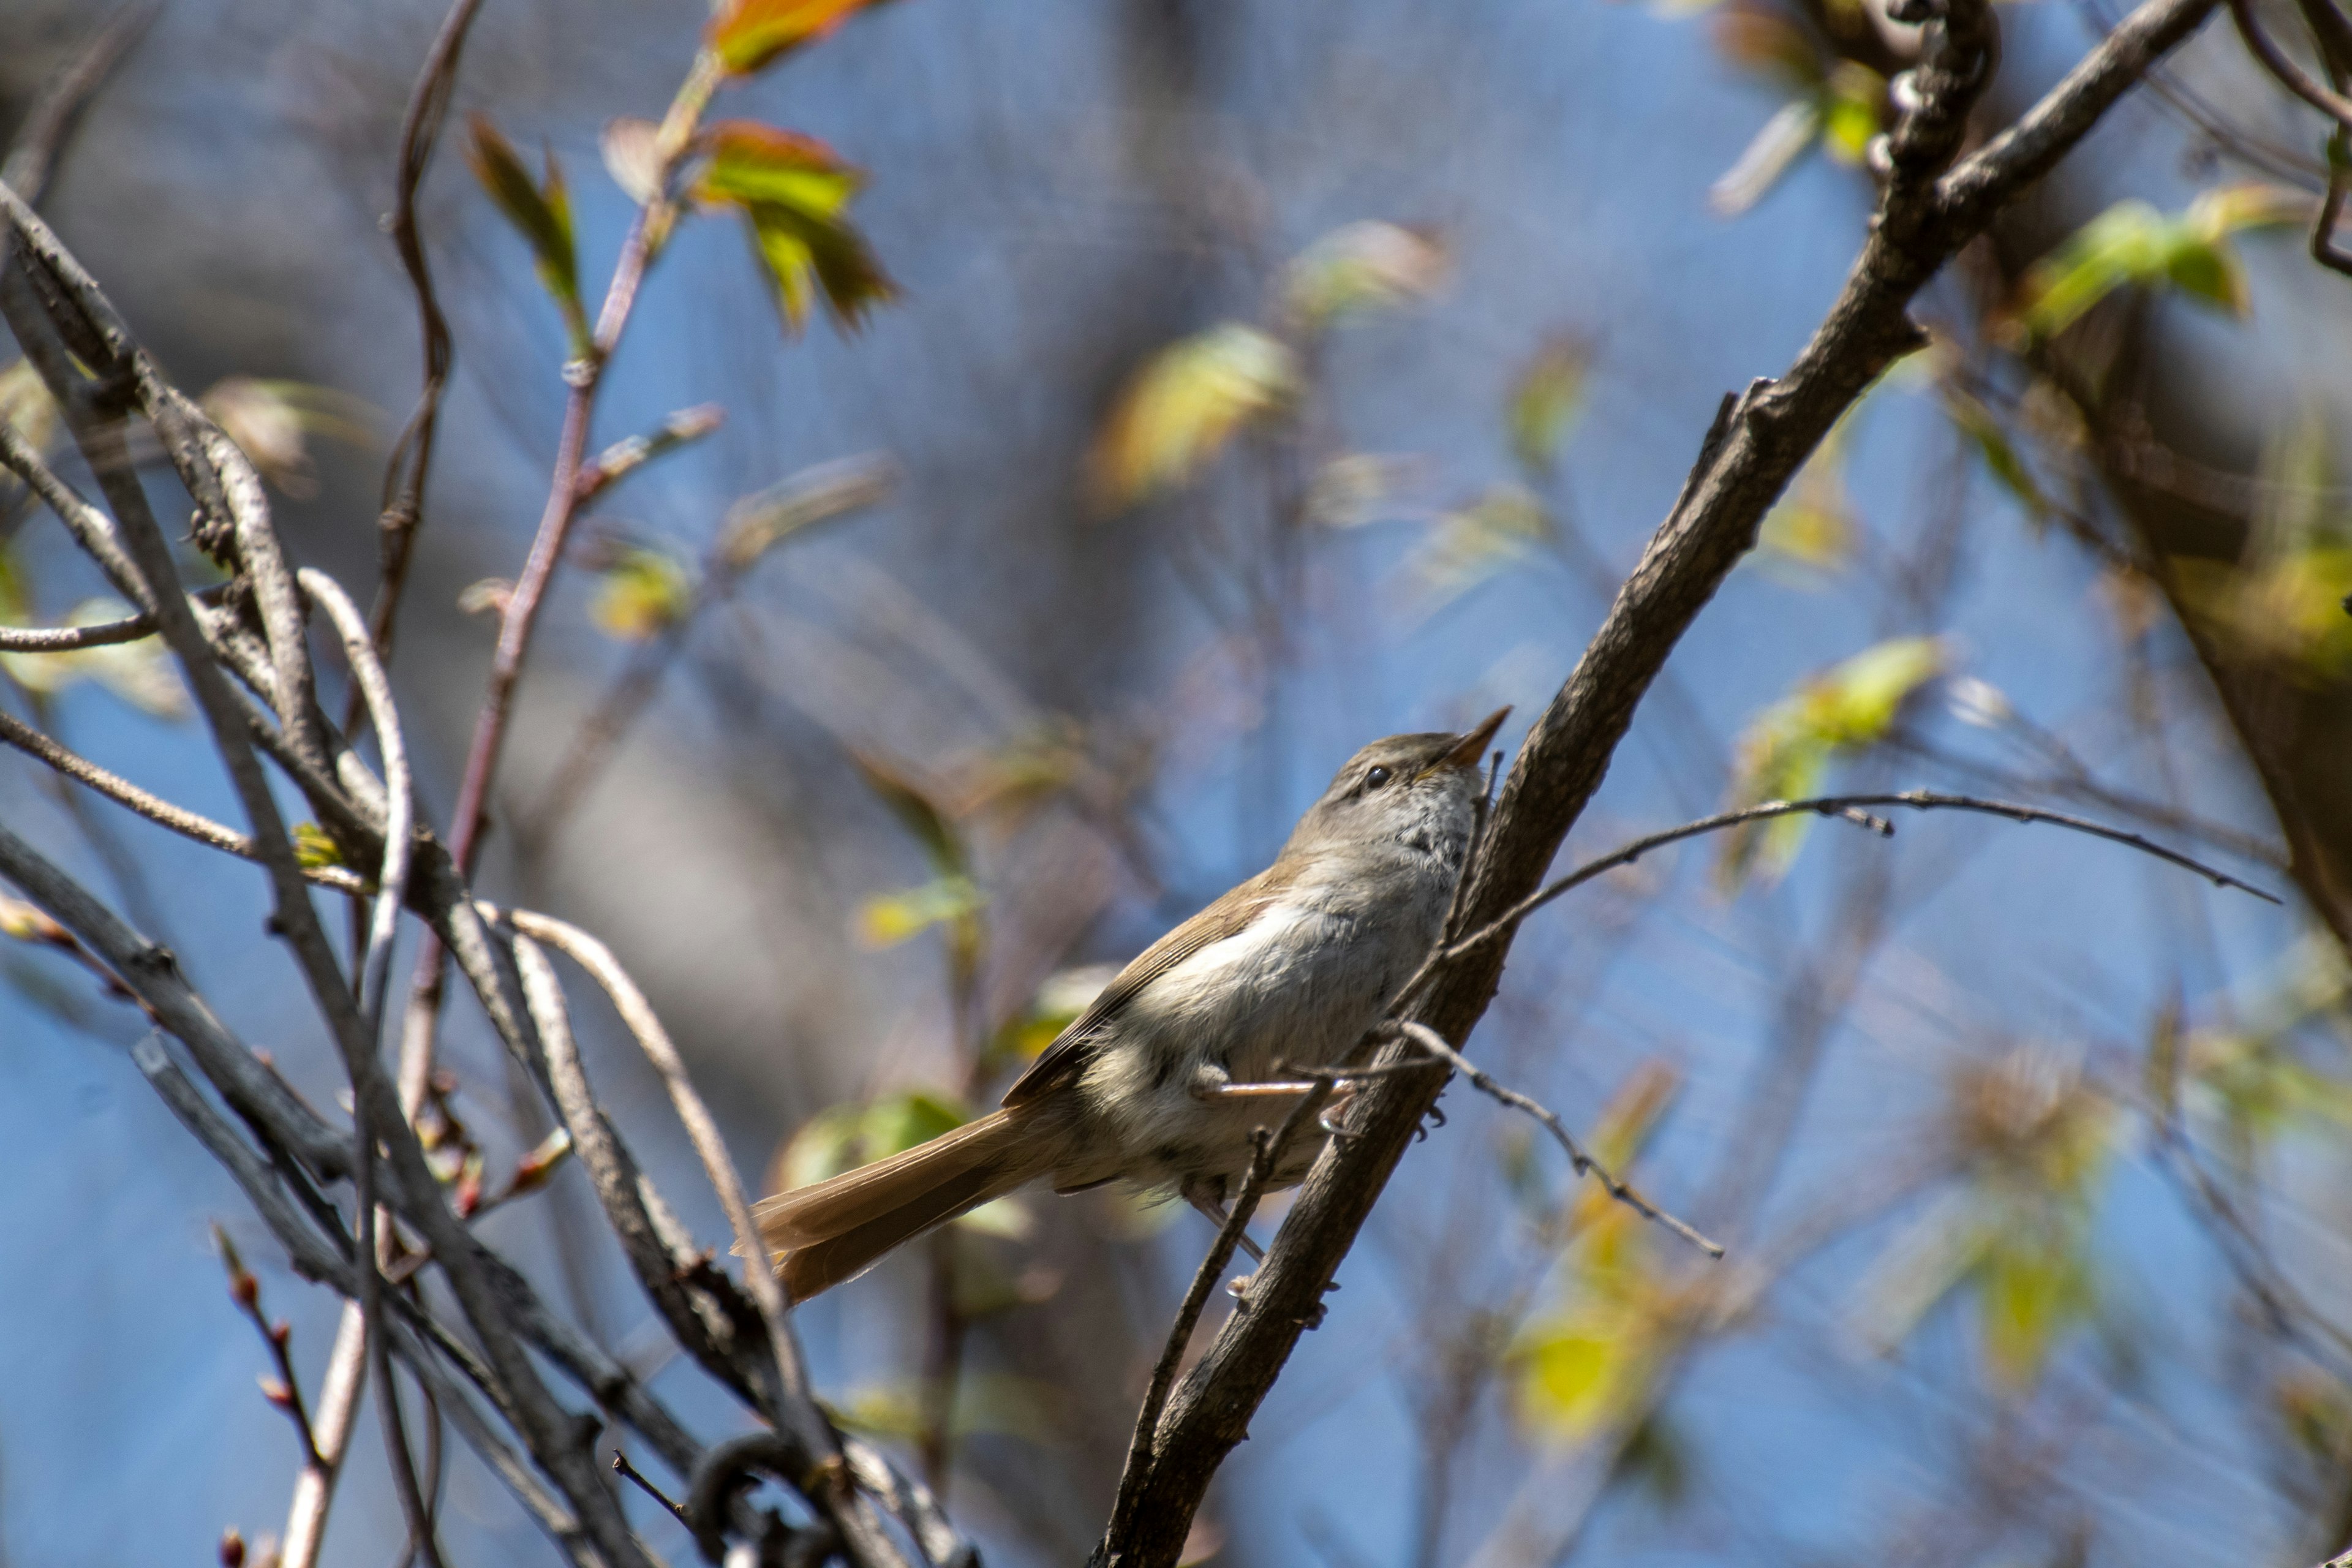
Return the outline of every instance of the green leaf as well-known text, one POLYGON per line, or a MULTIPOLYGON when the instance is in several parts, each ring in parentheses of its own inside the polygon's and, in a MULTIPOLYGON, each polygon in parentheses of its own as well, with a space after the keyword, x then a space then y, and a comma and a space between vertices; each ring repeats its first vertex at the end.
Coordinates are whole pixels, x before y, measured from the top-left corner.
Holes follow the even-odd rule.
POLYGON ((1780 563, 1801 567, 1808 574, 1834 574, 1849 565, 1860 531, 1843 475, 1852 426, 1851 414, 1835 424, 1759 527, 1759 557, 1765 565, 1780 563))
POLYGON ((1554 472, 1560 446, 1583 409, 1591 358, 1590 345, 1578 339, 1559 336, 1547 343, 1517 375, 1509 395, 1507 421, 1513 457, 1530 476, 1548 477, 1554 472))
POLYGON ((917 1146, 966 1123, 971 1116, 953 1098, 933 1090, 912 1089, 878 1097, 872 1101, 833 1106, 804 1122, 776 1162, 779 1190, 793 1191, 917 1146))
POLYGON ((968 877, 944 876, 914 889, 868 898, 859 907, 855 926, 858 941, 875 949, 895 945, 939 924, 963 921, 986 906, 986 896, 968 877))
POLYGON ((2039 337, 2061 332, 2114 289, 2128 286, 2174 289, 2242 316, 2250 303, 2242 269, 2226 240, 2239 232, 2301 221, 2309 207, 2306 198, 2261 184, 2232 184, 2203 192, 2182 216, 2169 218, 2141 200, 2121 201, 2092 219, 2026 276, 2023 324, 2039 337))
POLYGON ((1113 510, 1193 479, 1241 427, 1285 409, 1300 388, 1296 355, 1285 343, 1255 327, 1228 321, 1171 345, 1149 361, 1122 393, 1097 442, 1093 462, 1096 494, 1113 510))
MULTIPOLYGON (((1905 637, 1885 641, 1810 679, 1753 720, 1736 744, 1733 794, 1738 805, 1816 795, 1832 760, 1865 749, 1882 738, 1907 697, 1943 670, 1947 656, 1941 641, 1931 637, 1905 637)), ((1768 876, 1777 877, 1788 868, 1813 819, 1804 813, 1744 825, 1727 834, 1717 874, 1726 888, 1737 888, 1760 861, 1768 876)))
POLYGON ((666 550, 633 545, 618 545, 600 574, 599 584, 588 609, 593 623, 607 635, 623 641, 644 642, 678 624, 694 601, 695 575, 688 566, 666 550))
POLYGON ((2009 1227, 1992 1234, 1976 1273, 1981 1337, 1988 1363, 1996 1382, 2013 1394, 2033 1387, 2059 1336, 2092 1317, 2097 1300, 2094 1278, 2081 1235, 2037 1233, 2034 1227, 2009 1227))
POLYGON ((707 154, 694 185, 695 199, 703 205, 733 206, 745 216, 749 234, 771 279, 786 329, 799 332, 819 299, 843 330, 856 329, 868 308, 895 297, 896 290, 857 231, 842 216, 864 182, 864 175, 815 139, 751 121, 729 120, 711 126, 699 143, 707 154))
POLYGON ((866 457, 822 464, 740 500, 730 506, 721 525, 717 553, 729 572, 743 573, 772 549, 811 527, 882 503, 896 486, 896 470, 887 460, 866 457))
POLYGON ((1990 410, 1976 397, 1956 386, 1946 384, 1941 400, 1948 419, 1968 437, 1996 482, 2037 522, 2046 521, 2054 510, 2025 460, 1990 410))
POLYGON ((1282 283, 1286 316, 1304 333, 1320 332, 1347 316, 1369 310, 1391 309, 1428 300, 1444 281, 1451 265, 1446 248, 1434 234, 1390 223, 1369 220, 1349 224, 1324 237, 1291 262, 1282 283))
POLYGON ((467 163, 495 204, 526 240, 532 251, 541 280, 563 310, 578 353, 587 342, 587 328, 579 296, 575 245, 568 198, 560 166, 551 151, 546 152, 544 183, 535 182, 512 145, 485 115, 471 116, 467 163))
POLYGON ((1040 984, 1025 1011, 1004 1023, 983 1048, 983 1066, 992 1071, 1031 1061, 1067 1027, 1117 975, 1118 964, 1093 964, 1058 971, 1040 984))
POLYGON ((291 834, 298 866, 312 869, 341 866, 344 862, 341 848, 332 837, 316 822, 306 821, 294 825, 291 834))
POLYGON ((830 35, 849 16, 876 0, 721 0, 705 31, 705 46, 730 74, 742 75, 761 70, 784 55, 830 35))
POLYGON ((1852 60, 1841 60, 1832 72, 1824 88, 1822 113, 1822 137, 1824 150, 1832 160, 1848 167, 1858 166, 1864 160, 1869 142, 1882 130, 1886 104, 1886 81, 1874 70, 1852 60))

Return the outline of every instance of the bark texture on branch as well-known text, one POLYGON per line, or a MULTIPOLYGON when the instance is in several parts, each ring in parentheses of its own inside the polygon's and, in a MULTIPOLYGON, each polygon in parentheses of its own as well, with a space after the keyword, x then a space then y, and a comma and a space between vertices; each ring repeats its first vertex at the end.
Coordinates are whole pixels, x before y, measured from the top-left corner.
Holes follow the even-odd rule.
MULTIPOLYGON (((1700 610, 1748 548, 1766 512, 1838 417, 1887 365, 1925 341, 1906 312, 1913 297, 2000 208, 2052 166, 2159 57, 2189 35, 2212 11, 2216 0, 2149 0, 2010 130, 1956 167, 1969 117, 1998 56, 1994 25, 1986 0, 1954 0, 1934 24, 1915 80, 1916 104, 1885 142, 1886 189, 1867 242, 1830 313, 1787 374, 1726 398, 1687 482, 1573 672, 1534 728, 1504 787, 1467 905, 1472 929, 1495 919, 1534 890, 1601 779, 1643 695, 1700 610)), ((1349 1122, 1350 1137, 1334 1140, 1312 1171, 1248 1296, 1170 1401, 1153 1436, 1151 1468, 1130 1512, 1094 1552, 1093 1564, 1160 1568, 1174 1564, 1209 1482, 1247 1426, 1304 1329, 1319 1319, 1322 1295, 1443 1085, 1408 1075, 1370 1084, 1349 1122)), ((1482 1016, 1498 984, 1508 942, 1495 942, 1453 963, 1412 1008, 1411 1017, 1459 1047, 1482 1016)))

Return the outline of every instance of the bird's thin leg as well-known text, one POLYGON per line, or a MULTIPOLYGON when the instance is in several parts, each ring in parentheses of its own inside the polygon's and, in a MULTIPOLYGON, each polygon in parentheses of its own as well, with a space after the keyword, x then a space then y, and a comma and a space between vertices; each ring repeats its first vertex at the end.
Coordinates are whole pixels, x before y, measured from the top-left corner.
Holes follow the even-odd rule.
MULTIPOLYGON (((1205 1184, 1188 1179, 1179 1188, 1184 1199, 1221 1229, 1230 1221, 1230 1214, 1221 1197, 1212 1193, 1205 1184)), ((1244 1229, 1237 1238, 1238 1244, 1255 1262, 1263 1263, 1265 1252, 1244 1229)))

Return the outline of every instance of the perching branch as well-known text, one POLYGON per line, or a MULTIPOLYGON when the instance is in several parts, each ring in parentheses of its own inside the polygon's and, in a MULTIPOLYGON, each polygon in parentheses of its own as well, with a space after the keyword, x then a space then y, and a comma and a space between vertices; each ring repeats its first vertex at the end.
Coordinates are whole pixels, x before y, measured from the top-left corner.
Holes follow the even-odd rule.
MULTIPOLYGON (((2209 16, 2216 0, 2148 0, 2011 129, 1954 166, 1995 52, 1994 19, 1984 0, 1948 0, 1927 29, 1906 112, 1883 148, 1887 184, 1873 229, 1835 304, 1786 374, 1726 399, 1685 485, 1575 669, 1537 724, 1507 782, 1475 871, 1466 914, 1475 930, 1493 924, 1538 889, 1546 868, 1599 784, 1642 697, 1700 610, 1752 543, 1765 513, 1836 420, 1887 365, 1925 341, 1906 312, 1913 297, 2009 201, 2051 168, 2147 70, 2209 16)), ((1209 1483, 1271 1386, 1442 1084, 1406 1075, 1369 1083, 1351 1113, 1349 1133, 1320 1155, 1253 1287, 1254 1310, 1234 1314, 1171 1400, 1136 1506, 1098 1544, 1092 1562, 1129 1568, 1171 1568, 1209 1483)), ((1404 1020, 1429 1027, 1458 1049, 1493 998, 1509 942, 1499 936, 1448 964, 1404 1020)))

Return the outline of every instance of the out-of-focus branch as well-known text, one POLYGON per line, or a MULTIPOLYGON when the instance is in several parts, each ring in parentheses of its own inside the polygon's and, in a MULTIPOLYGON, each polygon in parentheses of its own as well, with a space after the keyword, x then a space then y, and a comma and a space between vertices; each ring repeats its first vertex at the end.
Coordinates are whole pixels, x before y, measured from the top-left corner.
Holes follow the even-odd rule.
POLYGON ((422 339, 423 385, 419 399, 387 460, 379 521, 380 584, 369 621, 373 638, 383 658, 391 658, 397 611, 408 574, 415 534, 422 521, 424 492, 432 459, 439 405, 452 363, 452 344, 446 317, 440 309, 417 224, 415 197, 430 163, 452 92, 465 40, 479 6, 479 0, 455 0, 431 46, 404 112, 394 209, 389 230, 417 302, 422 339))
MULTIPOLYGON (((1887 184, 1872 233, 1829 314, 1787 374, 1726 400, 1683 492, 1623 586, 1579 665, 1535 727, 1505 787, 1476 871, 1467 911, 1474 930, 1490 924, 1529 896, 1599 784, 1643 694, 1701 608, 1751 544, 1765 513, 1837 418, 1888 364, 1925 341, 1906 312, 1912 298, 2006 201, 2047 171, 2158 58, 2209 16, 2215 0, 2148 0, 2020 121, 1956 168, 1969 111, 1983 89, 1996 46, 1992 15, 1982 0, 1955 0, 1910 18, 1931 21, 1903 116, 1882 150, 1887 184)), ((1321 1154, 1252 1289, 1253 1310, 1235 1314, 1171 1400, 1135 1511, 1097 1546, 1095 1563, 1163 1567, 1176 1563, 1197 1506, 1223 1458, 1242 1437, 1441 1086, 1409 1075, 1370 1084, 1351 1113, 1349 1133, 1321 1154)), ((1496 939, 1453 962, 1409 1016, 1459 1047, 1496 992, 1507 942, 1496 939)))
POLYGON ((581 965, 599 984, 661 1078, 735 1232, 737 1251, 743 1257, 743 1285, 756 1305, 772 1347, 780 1424, 809 1463, 803 1471, 789 1478, 799 1490, 825 1511, 855 1562, 879 1567, 906 1562, 872 1506, 852 1483, 834 1426, 814 1403, 800 1347, 788 1315, 788 1305, 759 1235, 747 1194, 715 1120, 696 1090, 677 1050, 645 995, 603 942, 569 923, 522 910, 507 917, 520 935, 518 956, 529 952, 529 941, 544 942, 581 965))
POLYGON ((119 8, 95 31, 66 66, 45 85, 25 116, 0 167, 0 182, 19 193, 26 202, 37 205, 45 195, 58 158, 84 108, 161 12, 160 0, 140 0, 119 8))

